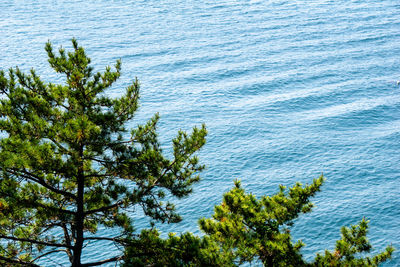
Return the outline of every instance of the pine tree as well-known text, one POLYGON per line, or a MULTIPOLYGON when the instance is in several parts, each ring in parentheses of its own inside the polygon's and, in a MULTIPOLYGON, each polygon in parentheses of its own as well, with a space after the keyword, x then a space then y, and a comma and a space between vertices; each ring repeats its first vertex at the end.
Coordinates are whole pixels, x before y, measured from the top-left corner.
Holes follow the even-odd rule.
POLYGON ((245 262, 261 261, 266 266, 305 266, 306 264, 300 252, 301 247, 304 245, 301 241, 294 243, 292 241, 289 227, 293 225, 293 221, 302 213, 310 212, 313 205, 310 201, 311 197, 320 190, 324 178, 322 176, 312 182, 313 183, 304 187, 298 183, 287 191, 285 186, 280 186, 279 192, 272 196, 264 196, 258 199, 252 194, 246 193, 239 181, 236 181, 233 189, 224 194, 222 204, 215 207, 215 213, 211 219, 200 219, 200 225, 201 229, 220 245, 221 250, 220 253, 232 255, 229 257, 239 265, 245 262))
POLYGON ((382 263, 390 259, 394 250, 393 246, 387 246, 384 251, 371 257, 366 254, 371 252, 372 246, 366 236, 368 232, 368 222, 364 217, 359 224, 348 227, 342 227, 341 232, 341 239, 337 241, 334 252, 325 251, 324 255, 319 254, 318 253, 312 265, 316 267, 330 266, 334 267, 349 266, 365 267, 378 266, 382 263))
POLYGON ((156 128, 159 118, 158 113, 145 124, 132 129, 127 129, 127 122, 131 122, 138 107, 139 85, 137 79, 126 89, 126 93, 120 98, 108 98, 106 90, 112 86, 120 76, 121 62, 117 61, 114 69, 108 66, 104 72, 94 73, 84 49, 78 45, 76 40, 72 40, 73 50, 67 53, 62 47, 56 54, 50 43, 45 44, 50 66, 65 77, 65 84, 56 84, 45 82, 32 70, 27 75, 17 68, 9 70, 8 76, 4 71, 0 71, 0 127, 1 133, 0 148, 0 264, 14 266, 38 266, 37 262, 45 256, 58 257, 57 253, 65 253, 73 266, 94 266, 122 259, 123 254, 92 262, 82 263, 82 253, 88 242, 104 241, 124 246, 133 236, 132 208, 141 207, 146 215, 155 221, 166 223, 178 222, 181 218, 176 212, 172 203, 163 201, 166 195, 180 198, 188 195, 192 190, 192 185, 199 180, 198 172, 203 169, 194 153, 205 144, 206 127, 194 128, 191 134, 180 131, 173 141, 173 154, 170 159, 163 154, 157 137, 156 128), (111 228, 107 235, 97 235, 99 228, 111 228))
POLYGON ((235 187, 228 192, 224 194, 222 204, 215 207, 215 212, 211 219, 200 219, 200 227, 206 234, 209 243, 215 243, 219 249, 216 253, 229 256, 219 256, 230 260, 225 264, 236 266, 246 262, 262 262, 264 266, 297 266, 320 267, 328 266, 337 267, 349 267, 356 266, 365 267, 376 266, 390 259, 394 249, 391 245, 387 246, 385 250, 371 257, 364 253, 371 253, 372 247, 366 236, 368 227, 367 221, 364 219, 357 225, 342 228, 342 239, 337 242, 336 247, 333 253, 326 250, 324 255, 317 254, 316 258, 312 261, 306 261, 301 253, 301 249, 305 244, 300 240, 293 244, 290 228, 299 214, 311 212, 313 205, 311 199, 321 188, 325 177, 321 176, 308 185, 297 183, 288 190, 285 186, 280 186, 279 192, 271 196, 263 196, 259 199, 252 194, 246 193, 239 181, 235 181, 235 187))

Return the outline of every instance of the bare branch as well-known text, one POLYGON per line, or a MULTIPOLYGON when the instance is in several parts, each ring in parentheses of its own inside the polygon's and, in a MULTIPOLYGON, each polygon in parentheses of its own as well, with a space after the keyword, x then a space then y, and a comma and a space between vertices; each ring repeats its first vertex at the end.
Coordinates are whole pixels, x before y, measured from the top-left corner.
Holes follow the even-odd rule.
POLYGON ((109 174, 104 174, 92 173, 94 174, 88 174, 83 176, 86 178, 91 177, 95 177, 100 178, 112 176, 109 174))
POLYGON ((32 260, 32 262, 33 262, 39 259, 40 258, 44 257, 50 254, 60 252, 66 252, 67 254, 67 250, 63 249, 56 249, 51 251, 50 251, 39 256, 32 260))
POLYGON ((105 237, 85 237, 85 240, 105 240, 115 242, 122 243, 120 244, 124 243, 127 243, 128 241, 124 239, 117 238, 105 237))
POLYGON ((114 257, 104 260, 96 262, 88 263, 80 265, 83 267, 96 266, 98 266, 109 262, 113 262, 121 260, 123 258, 122 254, 121 256, 118 256, 114 257))
MULTIPOLYGON (((65 223, 62 223, 61 226, 64 232, 64 235, 65 241, 67 245, 72 247, 71 242, 71 238, 68 232, 68 229, 65 223)), ((73 261, 73 257, 72 253, 70 249, 67 249, 66 252, 71 262, 73 261)))

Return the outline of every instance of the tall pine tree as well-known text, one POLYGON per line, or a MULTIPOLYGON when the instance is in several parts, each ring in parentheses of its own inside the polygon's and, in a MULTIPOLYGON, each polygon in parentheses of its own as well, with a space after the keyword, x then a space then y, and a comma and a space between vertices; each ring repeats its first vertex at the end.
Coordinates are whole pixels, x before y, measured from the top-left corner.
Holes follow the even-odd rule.
POLYGON ((138 107, 139 85, 137 79, 126 89, 126 93, 120 98, 107 97, 106 90, 112 86, 120 76, 121 62, 117 61, 114 69, 107 67, 104 72, 94 73, 84 49, 78 45, 76 40, 72 40, 73 50, 67 53, 61 47, 56 54, 50 43, 45 44, 50 66, 65 77, 66 84, 55 84, 42 81, 35 71, 25 74, 17 68, 9 70, 8 76, 4 71, 0 71, 0 127, 2 137, 0 147, 0 265, 22 265, 38 266, 37 262, 44 256, 55 257, 59 253, 65 253, 73 266, 95 266, 120 260, 123 254, 91 262, 82 263, 82 253, 88 242, 102 241, 124 245, 127 239, 131 239, 133 234, 133 221, 128 214, 129 209, 140 206, 146 215, 156 221, 173 223, 181 220, 172 203, 162 201, 167 194, 180 198, 188 195, 192 189, 192 184, 199 180, 198 174, 203 168, 194 154, 205 144, 206 127, 194 128, 190 135, 180 130, 173 142, 173 154, 170 159, 162 153, 156 131, 157 122, 159 118, 157 114, 145 124, 129 130, 126 124, 131 121, 138 107), (99 227, 112 228, 107 235, 97 235, 99 227))

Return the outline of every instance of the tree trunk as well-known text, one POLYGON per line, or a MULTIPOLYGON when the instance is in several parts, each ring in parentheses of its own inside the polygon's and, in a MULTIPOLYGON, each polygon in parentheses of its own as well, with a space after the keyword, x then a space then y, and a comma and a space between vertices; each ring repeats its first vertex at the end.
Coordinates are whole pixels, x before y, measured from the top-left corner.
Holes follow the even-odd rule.
POLYGON ((75 218, 76 239, 73 250, 73 258, 72 267, 77 267, 81 266, 81 259, 84 237, 83 233, 84 213, 84 183, 83 164, 82 160, 83 152, 83 146, 80 151, 80 166, 78 170, 77 185, 78 186, 77 191, 77 212, 75 218))

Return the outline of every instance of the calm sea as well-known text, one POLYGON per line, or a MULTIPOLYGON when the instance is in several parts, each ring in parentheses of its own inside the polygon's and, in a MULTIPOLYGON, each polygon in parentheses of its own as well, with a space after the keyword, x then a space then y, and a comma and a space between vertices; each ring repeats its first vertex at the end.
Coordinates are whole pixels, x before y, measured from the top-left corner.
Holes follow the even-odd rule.
MULTIPOLYGON (((377 252, 391 243, 398 249, 389 265, 400 265, 400 88, 396 83, 400 78, 400 4, 399 0, 329 1, 318 0, 266 1, 159 1, 53 0, 18 1, 2 0, 0 4, 0 69, 6 69, 17 65, 27 71, 33 66, 43 78, 56 82, 61 80, 48 66, 44 46, 48 39, 56 46, 70 47, 70 38, 76 37, 100 71, 121 57, 123 71, 121 81, 108 92, 112 96, 118 96, 135 76, 141 81, 141 109, 131 126, 144 122, 156 112, 161 114, 160 137, 167 153, 170 148, 170 141, 179 129, 190 130, 192 126, 206 122, 209 131, 208 142, 199 155, 208 167, 191 196, 176 203, 184 219, 180 224, 160 226, 163 233, 187 231, 198 233, 197 219, 212 215, 214 205, 220 203, 222 194, 232 187, 234 179, 241 178, 247 191, 259 195, 276 193, 279 184, 292 185, 296 180, 306 184, 323 172, 327 179, 322 191, 313 199, 316 204, 314 211, 298 219, 292 230, 294 237, 307 243, 302 252, 310 259, 318 252, 333 248, 343 225, 355 224, 364 216, 371 220, 369 237, 377 252)), ((93 243, 86 250, 87 260, 102 259, 115 252, 115 248, 93 243)), ((137 230, 148 226, 139 209, 135 215, 137 230)), ((47 266, 67 265, 64 258, 46 258, 47 266)))

